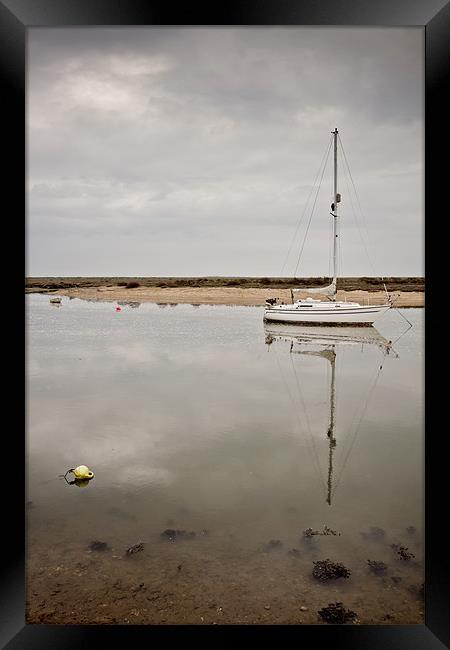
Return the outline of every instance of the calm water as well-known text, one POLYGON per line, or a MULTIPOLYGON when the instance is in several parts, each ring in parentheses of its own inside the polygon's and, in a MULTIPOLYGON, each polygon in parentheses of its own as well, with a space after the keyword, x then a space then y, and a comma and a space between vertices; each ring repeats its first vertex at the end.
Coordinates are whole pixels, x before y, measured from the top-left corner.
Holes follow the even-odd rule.
POLYGON ((423 579, 422 537, 423 503, 423 309, 402 310, 413 327, 395 342, 408 326, 397 311, 388 312, 377 325, 378 333, 395 344, 387 355, 377 340, 353 344, 301 340, 278 331, 268 336, 262 321, 263 308, 243 307, 141 304, 137 309, 124 305, 118 314, 114 304, 64 299, 61 307, 50 306, 48 296, 27 295, 27 399, 28 545, 28 620, 66 621, 69 611, 75 622, 99 621, 98 608, 103 607, 104 622, 215 622, 222 616, 223 622, 317 622, 316 607, 342 599, 358 613, 361 621, 383 622, 387 612, 393 622, 420 623, 424 607, 416 592, 423 579), (148 593, 138 607, 125 592, 122 610, 105 586, 120 579, 131 587, 139 579, 163 593, 164 606, 156 611, 148 593), (328 557, 344 563, 353 575, 325 586, 311 579, 312 561, 328 557), (84 489, 67 483, 57 475, 82 463, 94 470, 95 479, 84 489), (196 531, 196 538, 171 544, 159 538, 167 527, 196 531), (305 528, 322 529, 325 524, 341 534, 315 537, 310 548, 301 537, 305 528), (384 561, 390 567, 385 577, 374 576, 367 568, 367 559, 384 561), (400 561, 389 544, 405 544, 415 555, 413 562, 400 561), (386 530, 382 542, 367 541, 361 534, 373 526, 386 530), (145 549, 132 558, 123 558, 126 547, 143 540, 145 549), (101 553, 87 550, 90 540, 106 541, 112 549, 101 553), (334 383, 334 431, 327 436, 334 383), (308 612, 300 614, 293 593, 308 604, 308 612), (283 544, 268 553, 263 546, 272 538, 283 544), (290 548, 300 549, 299 559, 287 555, 290 548), (214 609, 219 593, 223 610, 214 609), (279 613, 271 599, 276 597, 283 614, 279 613))

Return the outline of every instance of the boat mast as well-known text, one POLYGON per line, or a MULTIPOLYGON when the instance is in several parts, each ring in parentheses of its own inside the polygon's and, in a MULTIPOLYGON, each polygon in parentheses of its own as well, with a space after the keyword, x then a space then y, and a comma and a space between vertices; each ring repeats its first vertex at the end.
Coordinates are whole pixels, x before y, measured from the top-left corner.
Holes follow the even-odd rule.
MULTIPOLYGON (((326 502, 331 506, 333 470, 333 452, 337 442, 335 436, 335 421, 336 399, 335 381, 336 367, 336 346, 333 345, 323 350, 319 351, 299 350, 297 353, 304 355, 317 356, 322 357, 329 361, 331 366, 330 395, 330 417, 327 432, 327 436, 329 440, 328 471, 327 484, 327 495, 326 502)), ((290 352, 293 353, 293 340, 291 344, 290 352)))
POLYGON ((328 505, 331 505, 332 474, 333 468, 333 451, 336 445, 336 440, 334 436, 335 422, 335 369, 336 357, 335 346, 333 346, 328 357, 331 364, 331 374, 330 397, 330 421, 327 433, 329 440, 329 455, 328 478, 327 485, 328 489, 327 492, 327 501, 328 505))
MULTIPOLYGON (((337 140, 338 132, 337 127, 332 133, 334 136, 334 196, 332 206, 331 205, 333 220, 333 284, 337 287, 337 243, 338 239, 337 228, 337 218, 338 216, 337 205, 340 200, 340 196, 337 191, 337 140)), ((335 300, 336 296, 332 299, 335 300)))

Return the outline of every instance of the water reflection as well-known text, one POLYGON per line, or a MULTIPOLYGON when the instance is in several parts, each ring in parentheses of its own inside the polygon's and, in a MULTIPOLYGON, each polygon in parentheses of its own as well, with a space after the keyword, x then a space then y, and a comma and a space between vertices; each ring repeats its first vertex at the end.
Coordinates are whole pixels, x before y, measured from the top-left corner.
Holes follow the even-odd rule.
MULTIPOLYGON (((270 323, 264 322, 265 342, 268 347, 274 344, 279 345, 288 355, 303 355, 325 360, 331 369, 329 375, 328 398, 328 424, 326 430, 326 436, 328 440, 328 464, 326 484, 326 501, 331 507, 333 495, 337 485, 333 483, 333 456, 337 443, 335 432, 336 426, 336 365, 339 347, 349 345, 360 345, 362 353, 368 346, 376 346, 382 351, 383 356, 374 380, 364 401, 354 438, 356 439, 357 432, 366 411, 371 395, 374 390, 387 355, 398 359, 398 355, 392 347, 392 342, 384 337, 373 327, 362 328, 358 327, 338 327, 293 325, 278 323, 270 323)), ((306 409, 301 388, 301 383, 296 362, 291 363, 295 379, 295 385, 306 414, 306 409)), ((282 373, 282 379, 289 392, 288 384, 282 373)), ((348 463, 349 454, 344 460, 348 463)), ((306 416, 309 429, 310 424, 306 416)), ((281 372, 282 366, 278 364, 281 372)))
POLYGON ((317 611, 336 599, 357 612, 362 623, 383 622, 387 614, 399 614, 391 623, 420 622, 421 602, 416 594, 422 578, 421 567, 398 557, 398 549, 408 546, 419 563, 422 556, 422 310, 407 312, 415 327, 396 342, 405 325, 391 312, 377 331, 373 328, 310 328, 263 323, 260 308, 179 304, 176 309, 143 302, 138 309, 124 308, 119 318, 109 302, 65 301, 63 310, 51 309, 47 296, 27 296, 28 349, 27 370, 27 463, 28 573, 29 621, 63 623, 198 623, 201 615, 207 623, 299 623, 299 605, 304 603, 303 623, 317 624, 317 611), (328 558, 351 569, 351 577, 328 587, 312 578, 313 562, 328 558), (58 474, 84 463, 96 473, 88 489, 71 489, 58 474), (164 540, 160 534, 166 529, 196 531, 196 537, 164 540), (372 570, 382 562, 389 566, 387 576, 379 577, 372 570), (124 551, 143 541, 144 549, 130 557, 124 551), (89 594, 84 590, 80 574, 87 576, 89 594))
POLYGON ((118 304, 122 306, 128 306, 132 308, 139 308, 141 304, 141 303, 137 301, 131 301, 127 300, 125 301, 118 301, 118 304))

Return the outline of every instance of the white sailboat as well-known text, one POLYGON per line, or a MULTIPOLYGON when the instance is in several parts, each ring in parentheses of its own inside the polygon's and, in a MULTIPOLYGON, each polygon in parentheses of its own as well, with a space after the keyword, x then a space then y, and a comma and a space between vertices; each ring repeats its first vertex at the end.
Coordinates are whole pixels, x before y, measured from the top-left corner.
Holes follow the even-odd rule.
POLYGON ((301 299, 294 301, 290 304, 276 304, 274 300, 266 301, 267 306, 264 312, 264 320, 287 323, 310 324, 370 326, 391 307, 389 301, 381 305, 362 305, 356 302, 336 301, 337 289, 337 254, 338 236, 337 229, 338 207, 341 197, 337 190, 337 145, 338 131, 336 127, 332 133, 334 137, 334 199, 331 205, 331 214, 333 218, 333 279, 331 284, 322 288, 294 289, 293 292, 312 292, 326 296, 326 300, 319 300, 311 298, 301 299))

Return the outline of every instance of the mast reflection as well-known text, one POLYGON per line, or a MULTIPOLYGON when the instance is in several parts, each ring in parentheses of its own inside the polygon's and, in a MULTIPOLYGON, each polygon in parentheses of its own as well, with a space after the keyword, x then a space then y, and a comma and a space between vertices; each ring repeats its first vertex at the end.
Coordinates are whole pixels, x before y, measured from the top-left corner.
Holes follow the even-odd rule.
MULTIPOLYGON (((326 501, 331 507, 333 476, 333 453, 337 443, 335 434, 336 390, 336 367, 337 349, 342 346, 349 345, 360 345, 363 352, 365 346, 376 346, 383 352, 383 360, 388 355, 398 359, 398 354, 392 349, 392 342, 383 337, 375 328, 338 327, 294 325, 264 322, 265 342, 268 347, 283 341, 289 343, 289 353, 319 357, 329 362, 331 367, 329 393, 329 411, 328 426, 326 434, 329 442, 328 451, 328 467, 326 501)), ((381 363, 379 370, 383 367, 381 363)))

